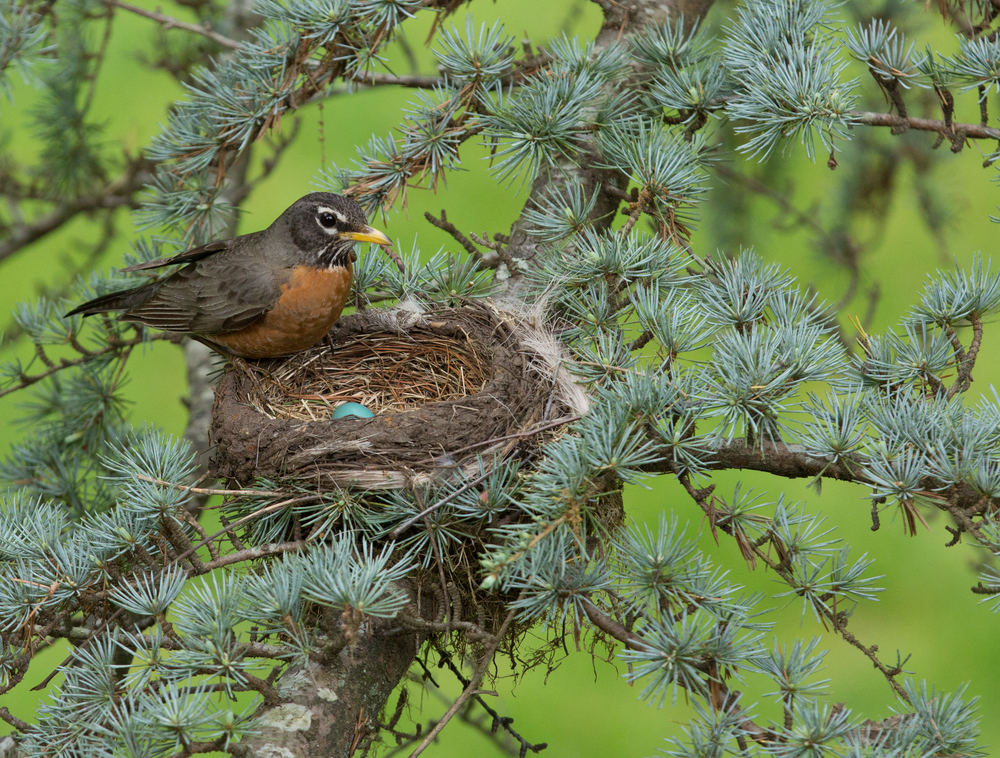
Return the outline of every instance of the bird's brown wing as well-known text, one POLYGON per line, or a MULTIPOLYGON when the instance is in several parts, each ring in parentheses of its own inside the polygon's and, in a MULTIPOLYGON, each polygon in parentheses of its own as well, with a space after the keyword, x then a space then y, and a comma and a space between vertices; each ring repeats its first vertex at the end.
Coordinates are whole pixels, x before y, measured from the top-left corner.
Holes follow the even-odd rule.
POLYGON ((230 256, 212 256, 189 265, 156 283, 154 293, 143 302, 130 308, 120 316, 120 320, 139 322, 168 331, 208 334, 234 331, 248 326, 273 308, 281 293, 281 286, 290 276, 290 269, 277 269, 257 257, 249 260, 244 255, 235 263, 230 256))
POLYGON ((159 268, 177 264, 181 264, 195 262, 227 249, 231 245, 231 240, 222 240, 208 243, 185 251, 172 257, 158 259, 122 269, 122 272, 128 273, 159 268))

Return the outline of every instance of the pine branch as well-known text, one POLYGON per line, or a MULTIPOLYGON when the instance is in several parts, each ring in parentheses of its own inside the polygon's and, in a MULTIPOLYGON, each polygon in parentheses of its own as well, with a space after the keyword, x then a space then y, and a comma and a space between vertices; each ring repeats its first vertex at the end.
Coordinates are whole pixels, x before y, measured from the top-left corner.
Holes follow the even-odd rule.
MULTIPOLYGON (((650 648, 639 636, 629 631, 619 622, 602 611, 590 600, 585 598, 582 602, 584 610, 589 620, 604 633, 620 642, 628 648, 634 650, 645 650, 650 648)), ((750 737, 761 744, 766 744, 772 740, 772 734, 758 725, 751 719, 745 717, 740 725, 750 737)), ((738 704, 741 694, 737 691, 730 690, 722 683, 719 700, 724 706, 729 705, 733 711, 741 710, 738 704)))
MULTIPOLYGON (((557 159, 554 166, 542 171, 533 184, 526 202, 512 228, 507 253, 519 262, 511 277, 503 282, 497 300, 517 303, 526 296, 529 286, 522 272, 536 266, 535 259, 543 246, 538 235, 545 232, 531 214, 531 209, 544 206, 545 198, 569 194, 569 187, 581 188, 585 197, 592 197, 599 185, 602 189, 588 217, 595 232, 611 226, 620 201, 613 191, 625 191, 629 178, 617 170, 596 168, 603 163, 595 142, 585 141, 578 146, 579 155, 574 159, 557 159)), ((626 5, 610 0, 595 0, 604 12, 604 22, 594 41, 594 51, 596 55, 622 40, 630 38, 668 19, 683 17, 686 25, 696 23, 712 6, 711 0, 636 0, 626 5)))
MULTIPOLYGON (((749 446, 743 441, 738 439, 731 442, 720 441, 712 450, 712 462, 707 465, 710 470, 752 470, 768 473, 784 479, 808 478, 813 479, 820 478, 865 484, 870 483, 864 474, 864 467, 859 464, 852 466, 845 462, 835 463, 809 455, 798 445, 776 444, 766 439, 749 446)), ((950 487, 930 476, 921 481, 922 489, 929 493, 947 491, 953 494, 955 506, 964 510, 976 508, 981 497, 972 486, 950 487)), ((644 467, 643 471, 659 473, 672 473, 669 461, 661 461, 644 467)), ((994 503, 1000 506, 1000 498, 994 503)))
POLYGON ((96 357, 104 356, 116 353, 127 355, 130 350, 137 345, 152 341, 164 340, 173 341, 177 340, 177 335, 170 333, 155 333, 153 334, 142 334, 128 340, 115 340, 99 350, 92 351, 76 359, 61 358, 59 363, 51 363, 45 371, 34 374, 21 374, 16 384, 0 391, 0 398, 31 386, 61 371, 89 363, 96 357))

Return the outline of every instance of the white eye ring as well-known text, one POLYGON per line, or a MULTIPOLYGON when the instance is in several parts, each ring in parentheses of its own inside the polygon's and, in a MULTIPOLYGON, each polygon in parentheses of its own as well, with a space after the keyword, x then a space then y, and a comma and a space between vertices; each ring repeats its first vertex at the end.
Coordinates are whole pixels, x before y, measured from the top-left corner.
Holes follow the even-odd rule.
POLYGON ((337 226, 346 226, 348 223, 347 218, 339 212, 330 208, 321 206, 317 210, 317 220, 324 231, 331 230, 335 231, 337 226))

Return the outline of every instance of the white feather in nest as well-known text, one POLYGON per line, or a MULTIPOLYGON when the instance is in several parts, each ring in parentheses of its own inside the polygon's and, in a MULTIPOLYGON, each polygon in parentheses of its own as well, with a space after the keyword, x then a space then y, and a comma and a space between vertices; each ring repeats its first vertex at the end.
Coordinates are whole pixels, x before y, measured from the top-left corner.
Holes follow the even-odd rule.
POLYGON ((366 311, 366 315, 370 323, 387 332, 403 336, 407 335, 409 331, 425 322, 425 309, 422 303, 412 298, 406 298, 393 307, 388 309, 380 308, 374 308, 366 311))
POLYGON ((545 324, 549 290, 545 290, 534 302, 515 313, 493 309, 506 320, 516 322, 518 335, 523 346, 529 350, 529 367, 541 376, 552 379, 557 397, 576 415, 584 415, 588 412, 591 400, 585 389, 577 382, 574 376, 567 368, 573 361, 566 348, 545 324))

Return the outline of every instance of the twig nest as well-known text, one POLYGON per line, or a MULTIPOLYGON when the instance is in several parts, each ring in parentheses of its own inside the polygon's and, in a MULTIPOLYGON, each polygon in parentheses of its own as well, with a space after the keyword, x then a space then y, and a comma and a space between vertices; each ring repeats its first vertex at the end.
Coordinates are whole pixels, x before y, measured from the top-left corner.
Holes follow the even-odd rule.
POLYGON ((461 470, 468 475, 478 471, 477 457, 502 456, 539 428, 586 411, 587 397, 568 374, 558 341, 525 319, 500 312, 484 302, 458 308, 367 310, 341 319, 331 330, 328 341, 286 359, 264 360, 242 364, 222 376, 216 389, 212 431, 215 450, 212 473, 245 487, 258 478, 298 482, 311 487, 349 487, 370 491, 402 488, 461 470), (359 403, 374 413, 372 418, 331 418, 336 408, 344 402, 359 403))

